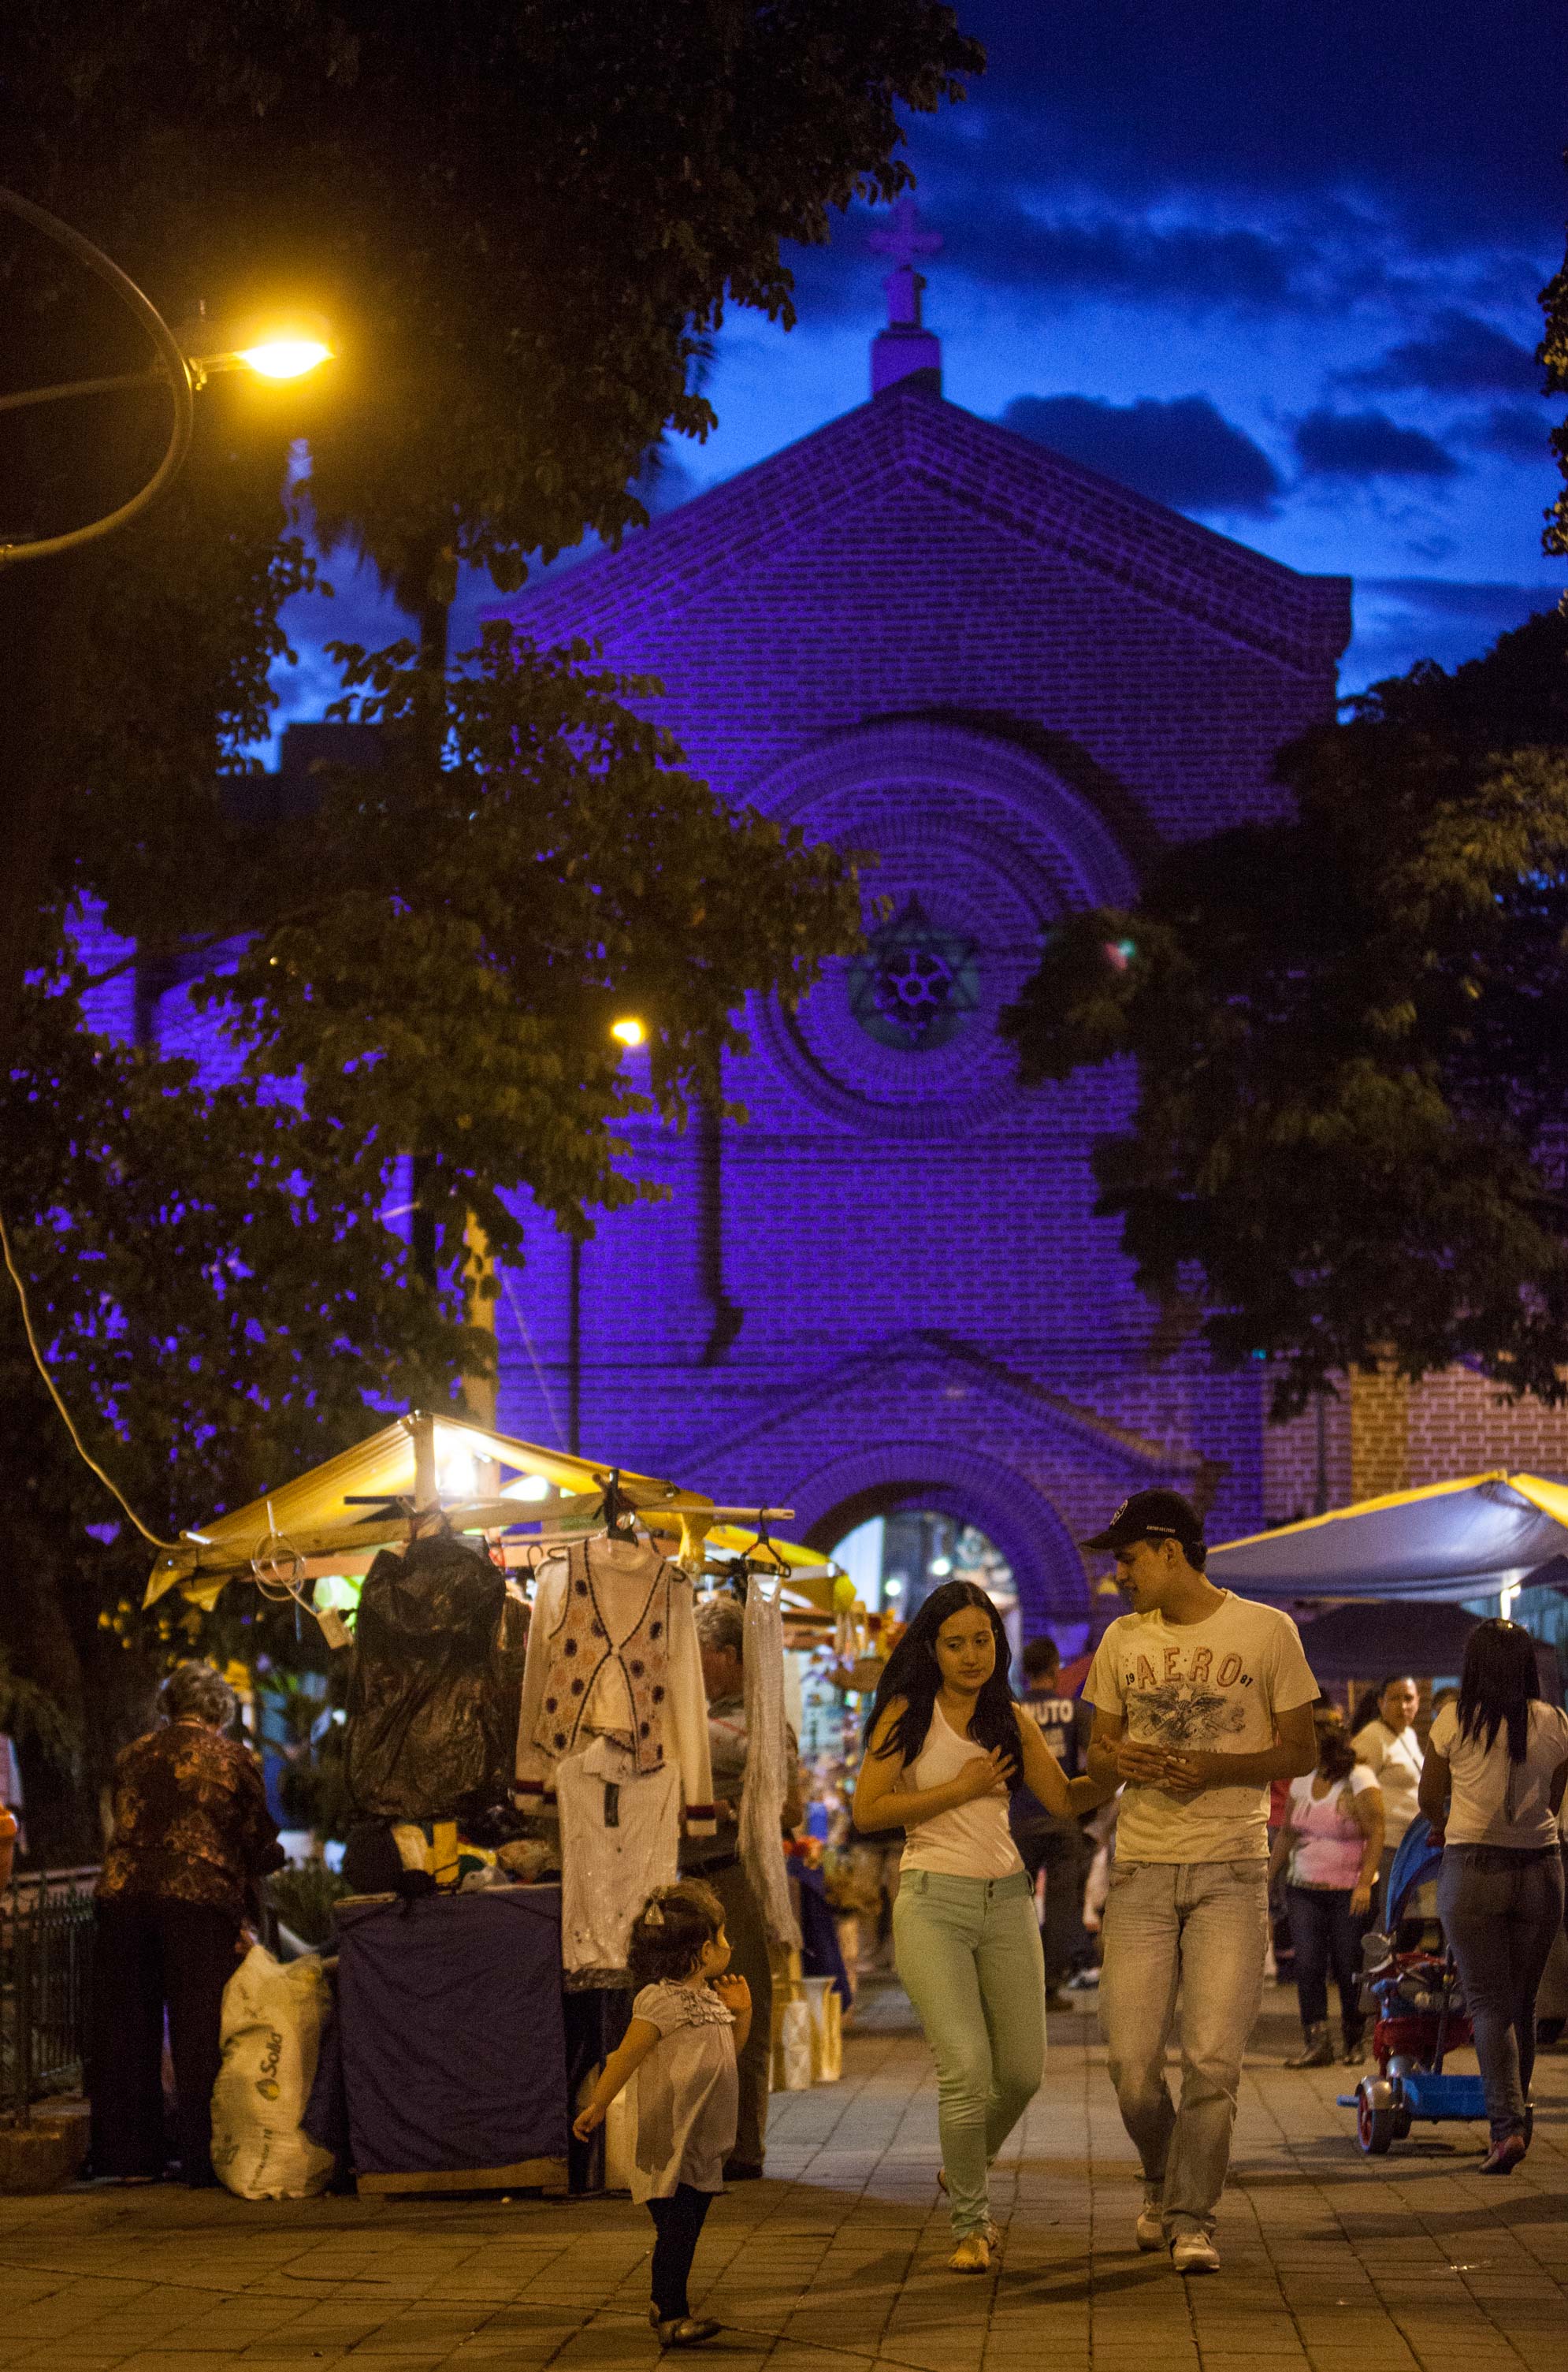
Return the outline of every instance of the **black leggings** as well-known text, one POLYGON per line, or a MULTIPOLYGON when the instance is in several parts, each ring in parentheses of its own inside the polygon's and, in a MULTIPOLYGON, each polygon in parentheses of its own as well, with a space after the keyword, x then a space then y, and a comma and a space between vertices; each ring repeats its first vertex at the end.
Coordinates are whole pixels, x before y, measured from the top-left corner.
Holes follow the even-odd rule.
POLYGON ((660 2321, 685 2318, 689 2312, 687 2284, 698 2240, 714 2194, 680 2182, 670 2196, 651 2198, 646 2203, 657 2234, 652 2260, 652 2298, 660 2321))

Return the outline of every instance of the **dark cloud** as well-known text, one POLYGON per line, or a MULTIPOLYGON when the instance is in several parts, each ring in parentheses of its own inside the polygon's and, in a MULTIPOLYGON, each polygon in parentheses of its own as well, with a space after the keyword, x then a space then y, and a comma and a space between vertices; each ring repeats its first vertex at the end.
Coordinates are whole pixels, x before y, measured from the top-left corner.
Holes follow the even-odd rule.
MULTIPOLYGON (((1404 0, 1314 0, 1313 6, 1263 6, 1252 0, 958 0, 959 22, 987 45, 991 67, 969 100, 993 145, 1033 165, 1033 179, 1119 192, 1140 200, 1180 189, 1284 196, 1335 188, 1370 199, 1416 236, 1562 244, 1564 79, 1568 30, 1560 0, 1432 0, 1417 12, 1404 0)), ((981 136, 957 115, 936 120, 944 145, 981 136)))
POLYGON ((1342 686, 1353 692, 1388 674, 1405 672, 1419 657, 1430 657, 1449 668, 1486 651, 1498 635, 1525 622, 1531 616, 1555 608, 1562 587, 1554 584, 1452 580, 1425 577, 1357 578, 1353 594, 1354 636, 1342 666, 1342 686))
POLYGON ((1401 426, 1376 410, 1348 414, 1318 409, 1295 424, 1295 443, 1304 476, 1446 478, 1457 474, 1459 465, 1434 438, 1421 430, 1401 426))
POLYGON ((1146 494, 1187 512, 1269 513, 1283 486, 1269 457, 1246 434, 1225 420, 1208 398, 1196 396, 1168 401, 1144 399, 1124 406, 1075 395, 1051 397, 1021 396, 1009 403, 1002 415, 1004 425, 1146 494))
POLYGON ((997 206, 993 196, 988 213, 943 220, 947 261, 979 276, 1050 292, 1109 294, 1147 301, 1174 300, 1202 306, 1278 306, 1295 294, 1301 258, 1290 243, 1249 228, 1187 227, 1159 227, 1098 212, 1088 216, 1037 215, 1017 206, 997 206))
POLYGON ((1482 320, 1457 308, 1446 308, 1438 314, 1430 330, 1396 345, 1374 366, 1342 375, 1342 384, 1369 390, 1419 389, 1440 394, 1539 394, 1542 372, 1529 349, 1482 320))
POLYGON ((1463 424, 1453 433, 1462 436, 1466 443, 1514 461, 1550 461, 1552 453, 1549 441, 1552 422, 1544 410, 1522 404, 1498 404, 1463 424))
MULTIPOLYGON (((1291 243, 1246 227, 1154 227, 1106 212, 1042 215, 1011 201, 993 185, 977 193, 947 181, 929 217, 943 237, 943 250, 933 266, 934 325, 938 327, 943 275, 957 271, 989 286, 1047 295, 1112 296, 1125 301, 1178 305, 1190 308, 1275 308, 1307 296, 1307 257, 1291 243)), ((875 311, 884 267, 865 253, 875 216, 858 208, 829 249, 795 249, 790 256, 802 318, 814 321, 875 311)))

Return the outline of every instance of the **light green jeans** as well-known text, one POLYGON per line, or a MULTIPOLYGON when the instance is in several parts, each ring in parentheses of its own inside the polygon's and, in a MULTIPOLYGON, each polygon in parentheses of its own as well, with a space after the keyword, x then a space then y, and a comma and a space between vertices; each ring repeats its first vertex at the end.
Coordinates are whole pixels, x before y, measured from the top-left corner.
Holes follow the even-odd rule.
POLYGON ((989 2165, 1042 2082, 1045 2047, 1043 1956, 1029 1878, 1021 1871, 995 1881, 908 1869, 902 1874, 893 1918, 895 1967, 920 2017, 936 2063, 941 2146, 955 2238, 986 2227, 989 2165))

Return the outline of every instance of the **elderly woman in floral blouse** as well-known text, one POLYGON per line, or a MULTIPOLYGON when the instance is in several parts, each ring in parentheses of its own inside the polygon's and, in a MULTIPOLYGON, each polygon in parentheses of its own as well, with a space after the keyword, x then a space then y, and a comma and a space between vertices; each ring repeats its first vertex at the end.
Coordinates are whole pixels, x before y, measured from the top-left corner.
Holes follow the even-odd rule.
POLYGON ((180 2160, 187 2184, 211 2185, 211 2097, 220 2061, 221 1995, 236 1963, 241 1924, 260 1877, 284 1861, 255 1758, 229 1735, 237 1709, 234 1692, 211 1664, 188 1661, 168 1676, 160 1693, 167 1724, 124 1748, 117 1762, 113 1795, 113 1833, 97 1891, 93 2009, 91 2165, 96 2175, 144 2181, 161 2176, 166 2157, 161 2070, 166 2005, 177 2098, 180 2160))

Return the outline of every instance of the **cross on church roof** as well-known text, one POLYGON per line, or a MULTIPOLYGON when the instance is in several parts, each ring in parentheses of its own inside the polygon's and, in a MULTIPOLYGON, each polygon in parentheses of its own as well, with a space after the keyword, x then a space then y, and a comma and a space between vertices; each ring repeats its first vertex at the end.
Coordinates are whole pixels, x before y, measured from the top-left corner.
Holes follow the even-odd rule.
POLYGON ((873 394, 900 380, 915 378, 935 394, 940 394, 941 347, 936 337, 923 325, 921 298, 926 282, 914 266, 915 257, 938 251, 944 244, 940 233, 921 229, 917 205, 907 194, 894 204, 888 226, 871 230, 869 242, 872 249, 891 257, 894 267, 883 283, 888 301, 888 323, 872 340, 871 372, 873 394))
POLYGON ((944 245, 942 234, 919 227, 919 210, 916 201, 906 193, 898 200, 891 210, 891 227, 886 229, 873 228, 868 238, 872 250, 891 255, 897 267, 907 270, 912 266, 916 255, 938 252, 944 245))

